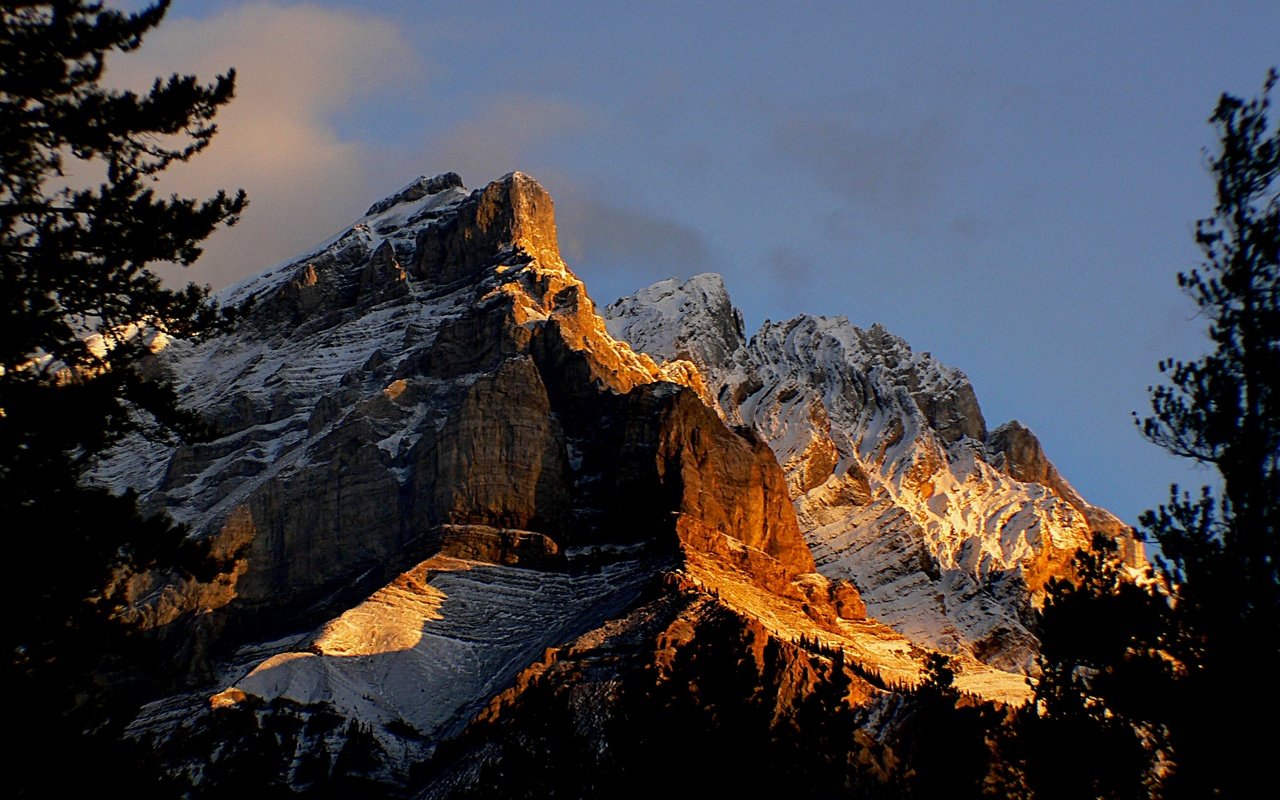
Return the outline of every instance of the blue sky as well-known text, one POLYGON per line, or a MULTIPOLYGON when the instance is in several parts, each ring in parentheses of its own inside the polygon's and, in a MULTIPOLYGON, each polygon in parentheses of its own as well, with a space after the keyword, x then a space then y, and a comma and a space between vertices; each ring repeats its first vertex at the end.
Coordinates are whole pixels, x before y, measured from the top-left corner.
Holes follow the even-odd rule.
POLYGON ((206 75, 236 65, 240 95, 222 115, 222 131, 209 151, 165 180, 185 193, 244 186, 253 202, 241 226, 217 235, 189 278, 218 287, 289 257, 358 217, 370 203, 420 175, 456 170, 474 187, 517 168, 536 177, 555 197, 565 258, 601 305, 661 278, 720 271, 750 327, 804 312, 845 316, 861 327, 877 322, 970 375, 990 426, 1017 417, 1039 434, 1050 457, 1086 497, 1130 520, 1166 498, 1170 481, 1196 485, 1210 479, 1143 441, 1133 425, 1162 356, 1192 357, 1205 346, 1193 308, 1175 287, 1175 274, 1199 263, 1191 232, 1214 198, 1202 151, 1214 143, 1207 119, 1221 91, 1252 96, 1280 54, 1280 3, 602 3, 176 2, 168 18, 137 53, 113 61, 110 75, 130 84, 173 69, 206 75))

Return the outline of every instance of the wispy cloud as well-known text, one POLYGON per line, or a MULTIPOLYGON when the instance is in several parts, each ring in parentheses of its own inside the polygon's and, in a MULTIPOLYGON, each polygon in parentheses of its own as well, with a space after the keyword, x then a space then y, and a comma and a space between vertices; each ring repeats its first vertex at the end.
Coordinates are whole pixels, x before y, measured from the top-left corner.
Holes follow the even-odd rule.
POLYGON ((358 130, 339 129, 338 117, 352 118, 352 109, 385 101, 387 89, 421 88, 426 68, 395 24, 365 12, 338 11, 311 6, 253 3, 235 6, 201 19, 169 19, 149 35, 137 53, 115 57, 109 64, 108 80, 122 86, 145 88, 156 76, 191 72, 208 81, 231 66, 237 68, 237 97, 217 115, 218 132, 209 148, 187 164, 176 165, 164 174, 160 188, 192 196, 206 196, 218 189, 246 188, 252 205, 238 226, 216 233, 208 242, 205 255, 193 269, 177 273, 180 278, 220 286, 292 255, 351 221, 377 192, 378 170, 369 168, 377 152, 358 130))
POLYGON ((561 137, 580 134, 593 126, 593 118, 589 111, 559 99, 520 94, 502 94, 481 99, 468 117, 430 142, 421 162, 435 172, 452 171, 460 173, 469 185, 477 185, 515 170, 536 171, 539 150, 550 141, 561 137))
POLYGON ((860 209, 884 220, 915 221, 936 207, 958 157, 954 128, 947 118, 936 114, 890 121, 882 115, 814 111, 789 114, 774 119, 771 132, 772 146, 785 161, 805 171, 809 177, 860 209))
POLYGON ((815 265, 813 259, 807 255, 789 247, 778 247, 769 253, 766 260, 766 265, 776 281, 783 286, 789 286, 807 281, 812 277, 815 270, 815 265))
POLYGON ((696 229, 675 219, 612 199, 615 195, 565 182, 556 188, 557 220, 562 250, 568 263, 590 276, 592 286, 601 296, 626 294, 655 281, 671 277, 687 277, 713 268, 712 252, 703 235, 696 229))

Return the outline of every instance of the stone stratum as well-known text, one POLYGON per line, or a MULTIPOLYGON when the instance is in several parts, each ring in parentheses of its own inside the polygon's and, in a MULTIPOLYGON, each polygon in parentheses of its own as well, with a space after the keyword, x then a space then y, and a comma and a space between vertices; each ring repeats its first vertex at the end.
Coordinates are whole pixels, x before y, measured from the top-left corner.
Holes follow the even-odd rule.
POLYGON ((160 570, 119 573, 114 589, 128 600, 121 617, 174 652, 171 691, 147 704, 128 730, 168 776, 210 796, 250 780, 298 793, 343 787, 372 797, 593 796, 660 780, 643 764, 694 759, 708 773, 746 758, 769 764, 783 744, 810 759, 824 736, 858 747, 857 755, 811 763, 809 772, 873 795, 900 768, 890 743, 930 652, 949 653, 961 692, 1009 706, 1024 701, 1037 644, 1029 622, 1047 580, 1069 574, 1071 555, 1097 532, 1115 538, 1135 565, 1143 557, 1128 528, 1104 510, 1088 504, 1052 466, 1032 432, 1014 421, 989 431, 967 378, 884 330, 816 316, 766 324, 749 339, 718 275, 663 281, 599 310, 559 255, 552 198, 521 172, 469 191, 454 173, 417 180, 314 251, 220 292, 218 300, 237 314, 230 330, 198 340, 170 340, 148 367, 168 376, 216 431, 207 441, 177 447, 129 440, 94 470, 93 481, 139 492, 145 509, 179 519, 224 565, 216 576, 182 576, 160 570))

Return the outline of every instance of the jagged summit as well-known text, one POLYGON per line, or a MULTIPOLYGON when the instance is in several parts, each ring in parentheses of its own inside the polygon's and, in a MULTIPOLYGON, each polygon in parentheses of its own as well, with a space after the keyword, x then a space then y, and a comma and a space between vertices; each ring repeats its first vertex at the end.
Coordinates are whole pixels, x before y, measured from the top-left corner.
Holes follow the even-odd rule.
POLYGON ((365 217, 372 217, 383 213, 398 205, 419 200, 429 195, 435 195, 450 189, 466 189, 461 176, 453 172, 448 172, 429 178, 425 176, 421 176, 398 192, 373 204, 365 213, 365 217))
POLYGON ((622 298, 606 308, 603 313, 609 330, 616 338, 628 341, 638 350, 688 360, 705 368, 722 368, 732 354, 739 350, 745 342, 745 327, 741 314, 731 304, 721 276, 714 273, 704 273, 681 283, 674 279, 658 282, 628 298, 622 298))
POLYGON ((420 178, 394 194, 372 205, 360 220, 314 250, 220 291, 215 298, 224 305, 238 306, 257 301, 291 278, 300 278, 308 285, 324 284, 343 290, 320 297, 321 288, 310 293, 325 306, 349 304, 357 298, 359 287, 376 295, 383 277, 394 286, 409 277, 439 285, 473 276, 485 266, 494 266, 504 253, 521 251, 547 269, 564 269, 559 256, 552 199, 534 179, 515 171, 479 189, 468 190, 456 173, 420 178), (364 252, 380 254, 380 263, 362 274, 355 274, 349 267, 362 260, 364 252), (298 275, 299 265, 307 265, 315 275, 298 275), (397 271, 381 276, 382 271, 394 260, 397 271))
POLYGON ((1052 466, 1032 433, 1015 421, 989 432, 971 383, 964 374, 913 348, 879 324, 859 329, 843 317, 800 316, 784 322, 767 322, 747 340, 740 331, 741 319, 717 276, 700 275, 685 282, 665 280, 605 308, 610 332, 656 358, 687 358, 699 366, 726 420, 750 426, 769 442, 786 472, 801 523, 822 573, 852 580, 862 589, 872 613, 920 642, 952 652, 968 652, 1007 668, 1030 669, 1036 641, 1028 628, 1030 604, 1049 577, 1065 573, 1071 554, 1097 530, 1121 539, 1131 560, 1142 558, 1128 528, 1107 512, 1088 504, 1052 466))

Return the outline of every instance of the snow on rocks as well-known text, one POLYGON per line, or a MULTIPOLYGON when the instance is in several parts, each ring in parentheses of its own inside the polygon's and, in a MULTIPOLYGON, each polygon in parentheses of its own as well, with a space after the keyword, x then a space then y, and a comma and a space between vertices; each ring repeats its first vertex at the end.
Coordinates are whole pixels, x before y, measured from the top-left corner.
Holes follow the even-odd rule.
POLYGON ((1088 546, 1094 528, 1126 536, 1115 518, 1085 503, 1064 481, 1040 483, 1014 478, 993 441, 966 375, 913 348, 878 324, 863 330, 842 317, 801 316, 785 322, 767 322, 748 341, 719 276, 701 274, 683 283, 667 279, 605 308, 609 331, 657 359, 686 358, 698 365, 726 420, 751 426, 768 441, 787 474, 799 519, 822 574, 852 580, 860 589, 871 613, 925 646, 974 656, 1004 669, 1029 670, 1037 644, 1028 627, 1031 605, 1047 578, 1061 571, 1075 549, 1088 546))
POLYGON ((652 571, 644 560, 622 560, 585 573, 546 572, 437 555, 413 567, 351 609, 324 625, 302 648, 271 655, 211 701, 216 707, 251 695, 268 701, 283 698, 308 706, 326 704, 346 717, 364 722, 393 750, 405 746, 404 738, 391 732, 408 725, 419 739, 435 742, 458 732, 489 697, 507 685, 517 672, 548 648, 585 633, 632 604, 652 571))

